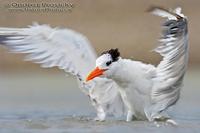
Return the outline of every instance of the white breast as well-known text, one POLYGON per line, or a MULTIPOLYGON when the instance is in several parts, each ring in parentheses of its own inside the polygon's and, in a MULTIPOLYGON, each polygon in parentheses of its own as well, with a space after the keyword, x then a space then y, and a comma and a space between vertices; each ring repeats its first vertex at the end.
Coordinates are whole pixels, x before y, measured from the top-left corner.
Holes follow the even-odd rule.
POLYGON ((153 84, 152 80, 150 78, 153 72, 152 72, 154 67, 152 66, 147 65, 140 62, 137 62, 129 60, 124 60, 124 58, 122 62, 119 62, 123 65, 121 67, 116 74, 117 78, 114 78, 116 83, 120 86, 120 90, 119 90, 123 100, 128 110, 131 110, 135 115, 138 119, 146 119, 145 110, 144 112, 145 107, 149 105, 150 100, 149 99, 150 93, 151 87, 152 89, 153 84))

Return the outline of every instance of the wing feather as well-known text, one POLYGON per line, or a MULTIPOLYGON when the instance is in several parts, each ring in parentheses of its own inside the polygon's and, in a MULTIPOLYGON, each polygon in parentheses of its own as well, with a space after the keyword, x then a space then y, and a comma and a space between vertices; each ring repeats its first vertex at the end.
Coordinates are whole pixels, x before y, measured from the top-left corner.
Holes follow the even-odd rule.
POLYGON ((152 116, 159 112, 161 112, 170 106, 176 103, 176 102, 179 98, 180 93, 180 89, 182 85, 183 78, 186 71, 188 60, 188 38, 187 21, 186 17, 182 14, 180 12, 181 9, 171 12, 161 8, 155 8, 151 10, 155 14, 162 17, 167 17, 168 19, 163 25, 163 31, 159 46, 155 49, 155 52, 159 53, 163 58, 159 65, 158 65, 156 69, 157 73, 155 78, 153 80, 155 81, 154 86, 151 93, 151 97, 153 105, 152 108, 154 110, 155 114, 152 114, 152 116))
POLYGON ((90 44, 86 37, 74 31, 67 29, 52 28, 47 25, 41 25, 35 24, 26 28, 0 28, 1 43, 5 44, 9 48, 11 52, 18 53, 24 53, 28 55, 24 58, 26 60, 41 64, 41 67, 53 67, 57 66, 61 69, 63 69, 67 72, 74 75, 80 75, 84 79, 87 74, 94 66, 95 61, 96 57, 96 54, 90 44))

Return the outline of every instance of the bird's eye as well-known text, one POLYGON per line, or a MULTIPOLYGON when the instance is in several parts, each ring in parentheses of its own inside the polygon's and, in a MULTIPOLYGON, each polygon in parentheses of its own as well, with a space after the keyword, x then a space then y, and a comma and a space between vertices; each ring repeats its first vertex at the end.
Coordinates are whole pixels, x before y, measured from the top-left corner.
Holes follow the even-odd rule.
POLYGON ((109 66, 112 62, 113 61, 110 61, 106 62, 106 65, 109 66))

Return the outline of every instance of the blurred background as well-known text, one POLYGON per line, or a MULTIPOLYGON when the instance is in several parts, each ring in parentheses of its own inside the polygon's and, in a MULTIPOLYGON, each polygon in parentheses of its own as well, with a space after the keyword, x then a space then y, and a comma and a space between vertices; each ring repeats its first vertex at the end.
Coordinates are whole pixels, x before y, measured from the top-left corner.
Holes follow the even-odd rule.
MULTIPOLYGON (((200 15, 199 0, 116 0, 47 0, 44 2, 59 3, 73 3, 74 6, 71 11, 63 13, 49 12, 9 12, 5 6, 13 2, 20 3, 27 3, 27 0, 0 0, 0 27, 26 27, 34 22, 37 22, 41 24, 48 24, 54 27, 65 27, 70 28, 83 34, 88 37, 88 38, 98 54, 111 48, 119 48, 122 57, 136 60, 140 60, 147 63, 158 64, 161 59, 159 55, 151 51, 158 43, 158 39, 161 33, 161 24, 164 19, 151 15, 145 11, 152 5, 161 6, 167 8, 174 8, 178 6, 182 7, 183 13, 189 18, 189 41, 190 47, 189 68, 185 80, 185 86, 183 89, 181 107, 188 103, 189 103, 193 111, 200 115, 198 102, 200 83, 199 85, 200 70, 200 55, 199 51, 200 47, 199 43, 200 41, 200 15)), ((89 113, 94 114, 95 112, 89 103, 88 99, 78 88, 75 80, 71 77, 66 77, 64 73, 55 68, 51 69, 41 69, 38 65, 23 61, 23 55, 11 54, 4 48, 0 46, 0 105, 1 111, 3 110, 12 112, 21 111, 45 109, 49 111, 56 110, 64 110, 63 112, 70 114, 74 113, 88 115, 89 113)), ((39 0, 30 0, 29 3, 40 3, 45 1, 39 0)), ((180 114, 185 112, 179 109, 180 114)), ((198 114, 195 118, 200 118, 198 114)))
MULTIPOLYGON (((162 18, 154 16, 146 12, 146 11, 150 6, 155 5, 161 6, 167 8, 174 8, 178 6, 182 7, 184 14, 189 18, 189 30, 190 56, 189 65, 193 67, 200 65, 200 55, 198 51, 200 48, 199 42, 200 28, 199 23, 200 13, 200 9, 199 7, 200 1, 196 0, 192 0, 188 1, 184 0, 169 0, 165 1, 161 0, 122 0, 101 0, 97 1, 91 0, 55 0, 57 1, 49 0, 52 3, 63 3, 70 2, 74 4, 74 7, 71 12, 59 13, 52 12, 48 13, 38 12, 10 12, 5 8, 3 8, 6 4, 14 2, 19 3, 27 3, 26 0, 18 0, 13 1, 9 0, 1 0, 0 21, 0 27, 26 27, 34 22, 37 22, 41 24, 48 24, 54 27, 66 27, 77 31, 87 36, 97 53, 101 53, 101 52, 111 48, 119 48, 123 57, 131 58, 137 60, 141 60, 145 62, 157 64, 160 60, 160 56, 154 52, 150 52, 156 45, 161 32, 161 28, 162 18)), ((21 61, 21 56, 7 53, 7 51, 2 48, 0 50, 0 71, 6 71, 25 70, 23 68, 36 70, 40 67, 31 63, 21 61)), ((41 0, 30 0, 29 3, 41 3, 41 0)))

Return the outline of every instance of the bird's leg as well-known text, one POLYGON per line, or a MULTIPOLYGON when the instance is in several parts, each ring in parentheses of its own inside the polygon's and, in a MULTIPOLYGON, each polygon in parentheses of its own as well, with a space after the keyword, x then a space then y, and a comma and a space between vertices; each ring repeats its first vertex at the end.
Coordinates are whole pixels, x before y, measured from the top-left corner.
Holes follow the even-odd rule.
POLYGON ((98 106, 97 109, 97 118, 96 116, 95 121, 105 121, 106 115, 106 114, 103 108, 101 107, 103 106, 98 106))
POLYGON ((127 114, 127 116, 126 121, 129 122, 135 119, 134 113, 133 112, 129 110, 127 114))

